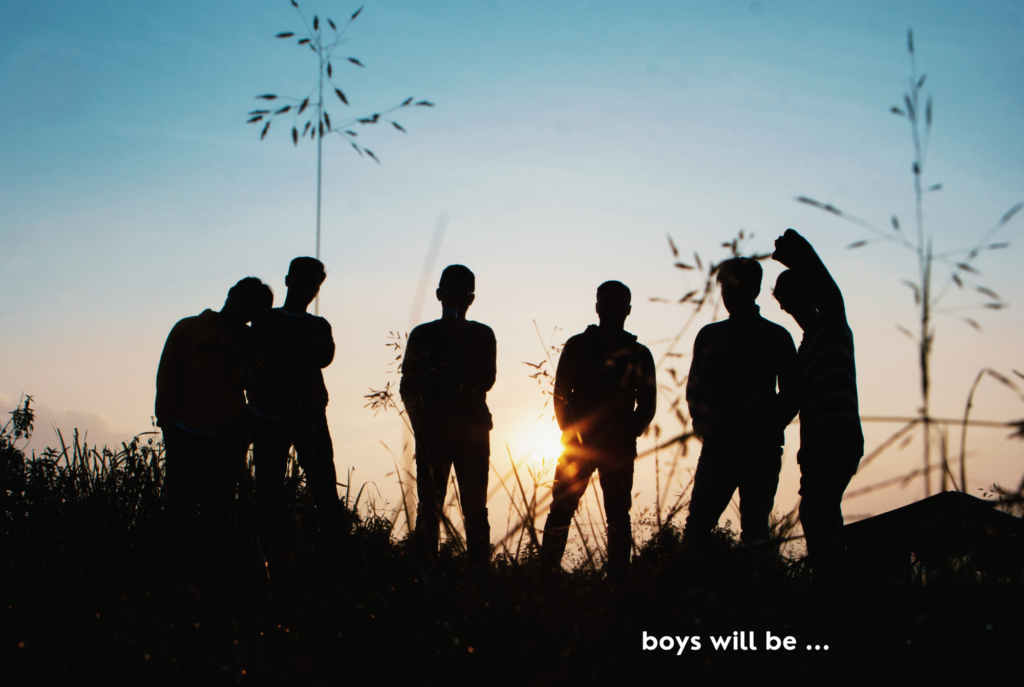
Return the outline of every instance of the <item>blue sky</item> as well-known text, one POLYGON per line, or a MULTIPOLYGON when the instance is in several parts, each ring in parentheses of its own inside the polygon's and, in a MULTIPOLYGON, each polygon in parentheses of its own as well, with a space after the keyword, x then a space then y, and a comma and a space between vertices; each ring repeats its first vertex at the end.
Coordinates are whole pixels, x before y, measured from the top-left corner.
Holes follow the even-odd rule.
MULTIPOLYGON (((327 372, 339 468, 354 464, 364 477, 387 485, 390 460, 378 442, 401 443, 397 421, 364 411, 362 395, 387 380, 387 331, 406 329, 428 245, 439 216, 449 217, 437 265, 464 261, 478 274, 478 299, 470 315, 496 329, 500 378, 490 400, 498 420, 491 452, 525 454, 542 401, 520 362, 542 355, 532 323, 570 335, 593 321, 593 289, 615 277, 632 286, 636 305, 628 326, 656 351, 678 330, 686 311, 646 300, 686 292, 685 276, 672 268, 665 235, 711 259, 740 227, 755 234, 751 249, 768 251, 775 236, 791 225, 814 242, 844 289, 857 342, 862 404, 865 414, 912 414, 917 403, 913 347, 892 325, 914 323, 910 293, 898 281, 914 273, 913 257, 881 247, 844 250, 862 231, 792 200, 810 195, 881 225, 895 212, 909 226, 913 212, 910 139, 906 123, 886 111, 901 100, 907 77, 906 30, 915 30, 918 64, 935 99, 935 125, 924 181, 945 186, 927 198, 926 222, 939 247, 965 246, 1023 197, 1024 7, 1020 2, 764 2, 368 2, 341 51, 368 65, 338 69, 353 115, 374 112, 412 95, 438 104, 401 113, 408 135, 386 128, 362 130, 382 165, 358 157, 340 140, 325 140, 322 256, 329 270, 321 304, 339 339, 339 359, 327 372)), ((0 88, 8 96, 0 118, 0 393, 10 402, 25 390, 65 429, 78 423, 106 442, 147 428, 156 364, 166 333, 177 319, 220 305, 230 284, 251 273, 270 281, 282 302, 288 260, 314 251, 316 148, 307 141, 293 148, 282 125, 260 143, 258 129, 243 122, 259 93, 303 95, 315 82, 310 54, 272 36, 300 25, 287 0, 207 3, 52 2, 6 3, 0 10, 0 88)), ((1016 246, 981 261, 987 283, 1012 304, 1005 312, 978 314, 982 336, 953 319, 940 320, 936 349, 936 406, 956 416, 979 368, 1022 369, 1018 346, 1024 326, 1015 303, 1024 290, 1016 246)), ((996 436, 978 436, 978 485, 1020 476, 1019 449, 996 436)), ((976 411, 998 420, 1021 416, 1012 394, 986 388, 976 411)), ((767 293, 779 269, 767 265, 762 312, 800 334, 767 293)), ((339 19, 359 5, 309 1, 303 10, 339 19)), ((863 480, 898 474, 917 454, 909 448, 863 480)), ((40 428, 37 444, 53 442, 50 427, 40 428)), ((1022 227, 1010 224, 1005 237, 1015 241, 1022 227)))

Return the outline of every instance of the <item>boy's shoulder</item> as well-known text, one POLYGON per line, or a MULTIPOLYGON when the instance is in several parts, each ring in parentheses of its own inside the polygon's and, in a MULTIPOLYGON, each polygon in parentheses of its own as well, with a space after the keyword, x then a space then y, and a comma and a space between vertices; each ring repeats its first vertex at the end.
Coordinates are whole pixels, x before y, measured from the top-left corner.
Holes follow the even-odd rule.
POLYGON ((780 324, 759 316, 760 321, 760 325, 767 335, 780 339, 792 342, 792 337, 789 331, 780 324))
POLYGON ((724 319, 704 325, 698 332, 697 339, 712 337, 716 337, 728 331, 729 327, 729 319, 724 319))
POLYGON ((263 325, 286 328, 293 327, 321 327, 325 326, 330 327, 329 322, 323 317, 308 312, 300 313, 293 313, 286 310, 282 307, 273 308, 260 318, 263 325))
POLYGON ((172 328, 171 335, 176 336, 186 336, 193 333, 198 329, 209 326, 215 326, 212 310, 208 309, 199 314, 186 317, 179 320, 172 328))
MULTIPOLYGON (((438 319, 417 325, 410 333, 410 337, 415 336, 434 336, 446 331, 449 327, 443 319, 438 319)), ((479 322, 471 320, 465 320, 465 331, 478 335, 489 335, 492 339, 494 336, 493 331, 489 326, 479 322)))

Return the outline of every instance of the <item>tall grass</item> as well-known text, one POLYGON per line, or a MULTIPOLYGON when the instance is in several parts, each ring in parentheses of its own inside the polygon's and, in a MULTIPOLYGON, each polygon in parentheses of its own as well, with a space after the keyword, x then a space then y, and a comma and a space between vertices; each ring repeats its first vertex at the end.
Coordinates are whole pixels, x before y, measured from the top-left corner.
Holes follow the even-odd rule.
MULTIPOLYGON (((715 545, 701 560, 682 562, 672 557, 680 535, 671 518, 638 517, 634 563, 626 583, 609 587, 601 575, 603 541, 590 535, 603 520, 599 499, 581 509, 580 546, 573 571, 552 576, 536 559, 536 521, 550 497, 544 470, 511 461, 494 486, 508 497, 513 517, 483 585, 470 575, 457 533, 448 537, 429 585, 423 585, 407 536, 396 537, 395 514, 376 502, 372 485, 355 488, 350 471, 343 496, 344 537, 341 567, 320 563, 320 542, 309 534, 316 513, 296 463, 288 470, 289 562, 267 570, 258 541, 250 465, 241 471, 232 524, 236 546, 179 557, 161 539, 163 448, 156 434, 143 435, 113 451, 86 446, 77 433, 62 447, 27 457, 21 448, 31 430, 31 401, 25 400, 0 432, 0 469, 3 524, 0 535, 0 660, 10 683, 170 684, 224 682, 240 684, 311 684, 360 679, 431 684, 440 681, 486 681, 493 684, 600 683, 610 680, 651 681, 682 670, 693 679, 723 682, 758 679, 773 673, 835 678, 837 665, 852 684, 885 674, 896 679, 970 679, 982 664, 992 680, 1012 672, 1024 631, 1017 618, 1024 599, 1021 575, 994 577, 969 565, 938 575, 921 574, 880 584, 855 578, 840 586, 811 584, 797 558, 779 554, 774 546, 739 547, 730 529, 719 530, 715 545), (797 636, 799 645, 828 643, 831 651, 735 653, 705 649, 687 654, 640 651, 642 632, 665 636, 726 635, 739 630, 797 636)), ((782 538, 792 522, 776 524, 782 538)), ((458 520, 457 496, 448 513, 458 520)))

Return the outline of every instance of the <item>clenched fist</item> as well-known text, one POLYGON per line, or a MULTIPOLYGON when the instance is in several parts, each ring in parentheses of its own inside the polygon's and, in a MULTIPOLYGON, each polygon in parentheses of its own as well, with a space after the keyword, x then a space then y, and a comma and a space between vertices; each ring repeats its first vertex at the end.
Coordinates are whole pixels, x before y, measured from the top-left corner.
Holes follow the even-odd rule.
POLYGON ((786 266, 792 268, 805 264, 808 259, 815 254, 813 249, 809 242, 792 229, 787 229, 784 234, 775 240, 775 249, 772 258, 786 266))

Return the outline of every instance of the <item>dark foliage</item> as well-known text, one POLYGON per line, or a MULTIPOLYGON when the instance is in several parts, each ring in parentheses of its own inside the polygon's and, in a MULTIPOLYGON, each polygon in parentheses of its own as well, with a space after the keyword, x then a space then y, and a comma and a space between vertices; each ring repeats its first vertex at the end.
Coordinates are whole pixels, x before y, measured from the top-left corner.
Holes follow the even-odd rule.
POLYGON ((7 684, 332 684, 361 677, 392 683, 578 684, 686 678, 719 683, 776 676, 793 683, 863 684, 884 675, 890 680, 969 679, 982 672, 993 679, 1012 670, 1021 640, 1022 579, 989 577, 965 566, 912 571, 888 581, 810 580, 799 561, 780 556, 775 546, 740 548, 729 530, 721 530, 710 551, 682 562, 674 557, 679 532, 668 523, 638 548, 628 583, 609 586, 595 567, 557 574, 542 569, 532 548, 496 557, 486 579, 470 575, 456 545, 444 547, 428 583, 393 532, 391 520, 364 508, 361 515, 346 494, 345 535, 337 558, 317 535, 314 511, 300 471, 290 466, 287 543, 271 560, 269 575, 255 522, 251 472, 242 471, 229 541, 174 548, 165 528, 161 498, 162 446, 155 437, 137 438, 115 452, 74 445, 29 458, 16 446, 32 428, 27 402, 0 434, 0 470, 3 504, 0 654, 7 684), (642 650, 642 635, 702 637, 700 651, 642 650), (758 651, 714 650, 708 637, 753 631, 758 651), (795 636, 795 650, 766 651, 764 636, 795 636))

